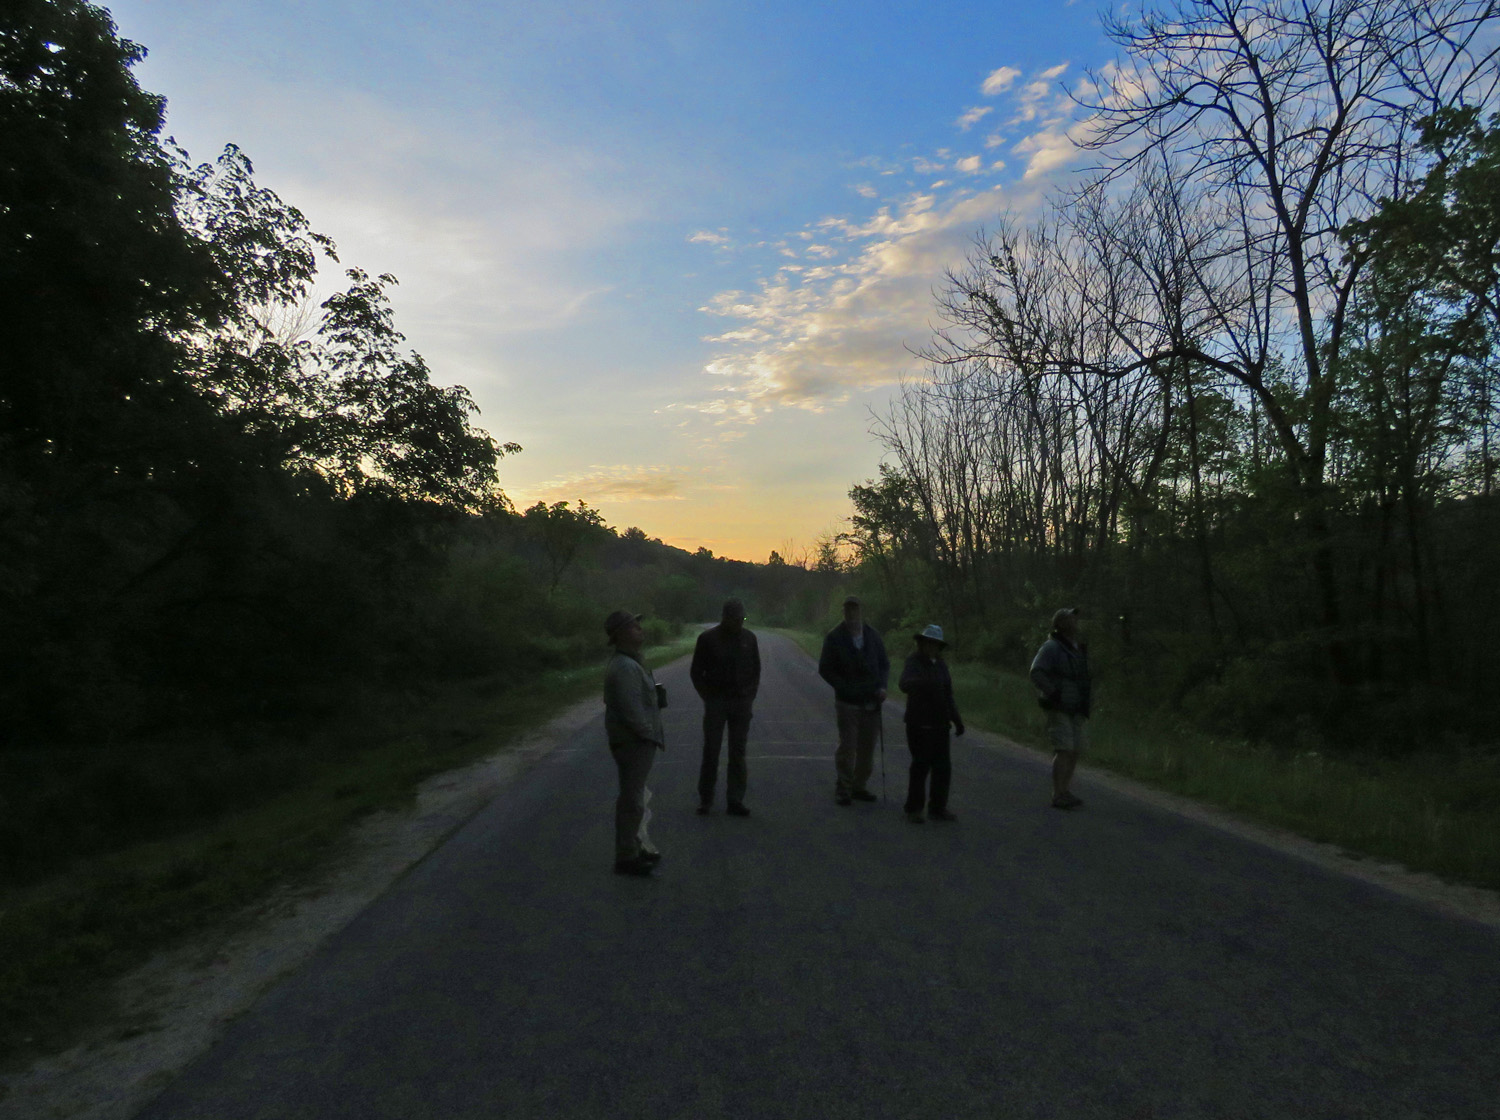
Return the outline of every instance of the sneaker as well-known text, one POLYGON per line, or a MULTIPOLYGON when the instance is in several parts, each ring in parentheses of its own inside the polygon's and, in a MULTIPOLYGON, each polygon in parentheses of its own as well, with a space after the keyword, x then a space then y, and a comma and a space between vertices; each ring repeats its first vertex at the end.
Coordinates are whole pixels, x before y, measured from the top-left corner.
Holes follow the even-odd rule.
POLYGON ((929 819, 936 821, 940 821, 951 822, 957 819, 956 814, 944 808, 929 810, 928 815, 929 819))
POLYGON ((923 823, 926 819, 923 813, 919 811, 908 811, 905 815, 908 822, 915 824, 923 823))
POLYGON ((617 861, 614 866, 614 873, 639 877, 651 876, 655 864, 654 860, 649 859, 644 853, 632 859, 617 861))
POLYGON ((662 852, 654 850, 647 851, 643 850, 639 858, 644 861, 652 865, 659 863, 662 858, 662 852))
POLYGON ((711 813, 712 809, 712 803, 701 803, 698 807, 696 811, 698 815, 707 815, 711 813))
POLYGON ((1071 809, 1079 807, 1083 804, 1082 800, 1069 793, 1054 796, 1051 803, 1053 808, 1064 809, 1071 809))
POLYGON ((875 802, 878 800, 877 796, 867 790, 860 789, 852 792, 852 799, 864 802, 875 802))
POLYGON ((852 804, 852 799, 849 793, 839 792, 841 793, 836 794, 836 803, 841 806, 847 806, 852 804))
POLYGON ((730 815, 741 817, 747 817, 751 815, 751 811, 744 805, 740 803, 728 804, 726 812, 730 815))

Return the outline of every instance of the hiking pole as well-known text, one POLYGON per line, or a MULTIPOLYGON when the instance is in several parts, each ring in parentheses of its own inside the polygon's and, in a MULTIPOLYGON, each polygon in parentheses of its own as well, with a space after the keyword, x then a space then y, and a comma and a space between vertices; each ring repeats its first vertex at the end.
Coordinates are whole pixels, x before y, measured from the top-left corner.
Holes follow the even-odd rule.
POLYGON ((883 702, 878 706, 878 733, 880 748, 882 783, 882 805, 886 805, 886 773, 884 749, 883 718, 883 702))

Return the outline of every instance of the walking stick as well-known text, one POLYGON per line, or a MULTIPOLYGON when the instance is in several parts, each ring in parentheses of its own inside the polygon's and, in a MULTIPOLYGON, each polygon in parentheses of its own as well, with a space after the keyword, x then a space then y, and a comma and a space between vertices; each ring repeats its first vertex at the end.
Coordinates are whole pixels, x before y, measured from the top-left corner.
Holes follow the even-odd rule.
POLYGON ((878 707, 879 716, 878 723, 878 732, 880 747, 882 782, 882 805, 886 805, 886 773, 884 749, 883 720, 883 702, 878 707))

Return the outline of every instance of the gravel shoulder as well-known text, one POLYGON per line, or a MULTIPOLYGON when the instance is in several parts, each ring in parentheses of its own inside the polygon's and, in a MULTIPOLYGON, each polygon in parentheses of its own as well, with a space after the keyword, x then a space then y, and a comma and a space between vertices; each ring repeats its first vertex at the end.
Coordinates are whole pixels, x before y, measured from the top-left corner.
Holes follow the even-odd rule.
POLYGON ((122 978, 115 987, 113 1016, 70 1049, 39 1060, 1 1081, 0 1120, 126 1120, 219 1038, 225 1026, 253 1005, 276 981, 301 965, 311 954, 489 802, 504 787, 570 737, 599 713, 599 700, 593 697, 575 704, 530 735, 478 763, 432 777, 422 784, 409 808, 376 814, 365 820, 310 879, 290 884, 122 978))

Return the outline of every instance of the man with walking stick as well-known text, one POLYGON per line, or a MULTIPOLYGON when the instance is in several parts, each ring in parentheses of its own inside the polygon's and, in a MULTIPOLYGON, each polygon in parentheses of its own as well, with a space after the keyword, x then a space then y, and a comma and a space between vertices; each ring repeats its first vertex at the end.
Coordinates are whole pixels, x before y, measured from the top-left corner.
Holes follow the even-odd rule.
POLYGON ((819 675, 833 687, 839 743, 835 757, 836 777, 835 802, 847 806, 854 800, 869 801, 878 800, 866 787, 873 768, 874 747, 881 728, 881 708, 886 698, 890 664, 880 633, 863 621, 861 599, 850 594, 843 603, 843 621, 825 636, 819 662, 819 675))

